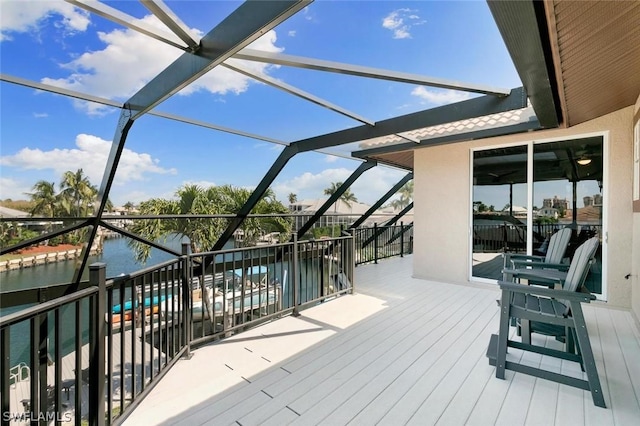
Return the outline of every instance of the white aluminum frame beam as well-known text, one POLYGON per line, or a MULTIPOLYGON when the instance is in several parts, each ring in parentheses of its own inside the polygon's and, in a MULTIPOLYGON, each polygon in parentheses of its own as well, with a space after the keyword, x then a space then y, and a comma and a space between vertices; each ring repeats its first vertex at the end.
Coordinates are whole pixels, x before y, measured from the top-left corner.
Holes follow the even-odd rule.
POLYGON ((336 62, 311 58, 296 56, 275 52, 268 52, 246 48, 233 55, 234 58, 280 65, 358 76, 412 84, 424 85, 434 87, 478 93, 499 96, 506 96, 510 93, 509 89, 500 88, 484 85, 468 84, 450 80, 441 79, 408 73, 336 62))
POLYGON ((79 0, 63 0, 73 5, 83 9, 128 28, 146 35, 152 38, 170 45, 184 51, 190 50, 188 46, 176 43, 171 33, 166 33, 142 22, 138 19, 119 10, 111 7, 99 1, 85 3, 79 0))
POLYGON ((162 22, 177 36, 188 45, 193 52, 199 48, 199 43, 191 33, 190 30, 174 12, 161 0, 140 0, 145 7, 150 11, 162 22))

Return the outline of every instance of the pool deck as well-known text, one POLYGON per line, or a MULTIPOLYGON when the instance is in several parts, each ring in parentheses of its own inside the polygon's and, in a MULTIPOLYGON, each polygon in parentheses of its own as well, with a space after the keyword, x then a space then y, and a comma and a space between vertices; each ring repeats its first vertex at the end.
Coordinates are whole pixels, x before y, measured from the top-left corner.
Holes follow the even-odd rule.
MULTIPOLYGON (((585 305, 584 309, 607 409, 595 407, 589 392, 507 370, 506 380, 497 379, 485 355, 490 336, 498 330, 497 286, 481 284, 456 285, 411 278, 412 260, 410 255, 356 268, 356 294, 344 296, 303 311, 301 316, 282 318, 216 343, 196 349, 191 359, 178 362, 125 421, 125 425, 200 425, 362 424, 475 425, 635 425, 640 424, 640 331, 629 311, 610 308, 599 302, 585 305)), ((510 349, 508 359, 580 377, 584 375, 575 363, 510 349)), ((561 344, 553 339, 534 334, 534 342, 561 349, 561 344)))

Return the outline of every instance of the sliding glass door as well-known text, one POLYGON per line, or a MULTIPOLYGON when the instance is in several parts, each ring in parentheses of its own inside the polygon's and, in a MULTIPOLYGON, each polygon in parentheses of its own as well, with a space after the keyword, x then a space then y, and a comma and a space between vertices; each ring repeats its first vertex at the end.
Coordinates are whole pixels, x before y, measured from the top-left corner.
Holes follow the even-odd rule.
POLYGON ((597 261, 591 268, 586 284, 589 290, 597 294, 603 294, 602 269, 603 220, 604 154, 604 137, 600 135, 585 138, 544 142, 532 142, 522 145, 473 151, 472 250, 472 278, 477 279, 495 280, 501 278, 502 252, 515 252, 544 255, 550 236, 561 228, 568 227, 572 228, 572 236, 566 255, 567 263, 578 246, 592 236, 599 236, 601 243, 597 256, 597 261))
POLYGON ((472 224, 473 243, 472 248, 472 273, 474 277, 495 280, 501 278, 502 252, 517 252, 526 253, 527 243, 527 213, 528 209, 527 184, 527 145, 521 145, 473 152, 473 201, 472 224))

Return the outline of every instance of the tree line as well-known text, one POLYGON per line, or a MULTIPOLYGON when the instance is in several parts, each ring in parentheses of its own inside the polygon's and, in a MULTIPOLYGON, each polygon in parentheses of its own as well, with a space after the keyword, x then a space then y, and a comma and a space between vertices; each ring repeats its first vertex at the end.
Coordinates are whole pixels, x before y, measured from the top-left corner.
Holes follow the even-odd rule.
MULTIPOLYGON (((236 214, 252 194, 251 190, 230 185, 204 187, 188 184, 179 188, 172 199, 154 198, 141 202, 137 207, 137 212, 143 216, 217 215, 236 214)), ((92 215, 98 192, 97 187, 92 184, 82 169, 65 172, 56 188, 56 183, 43 180, 38 181, 27 194, 30 199, 30 214, 34 217, 84 217, 92 215)), ((215 244, 228 225, 229 218, 199 219, 186 218, 134 220, 128 230, 150 241, 160 242, 172 238, 186 237, 189 241, 192 252, 200 252, 208 250, 215 244)), ((253 217, 245 219, 239 228, 242 238, 239 246, 253 246, 264 234, 279 233, 282 243, 289 238, 293 228, 293 219, 286 216, 291 210, 276 199, 273 189, 268 189, 250 213, 274 215, 270 217, 253 217)), ((0 243, 9 245, 37 236, 37 232, 10 226, 4 221, 0 230, 0 243)), ((399 192, 400 198, 390 204, 396 208, 404 208, 412 201, 413 183, 409 182, 399 192)), ((146 261, 150 255, 151 246, 131 239, 128 244, 133 250, 138 261, 146 261)), ((78 230, 57 238, 49 243, 68 243, 77 244, 85 237, 83 230, 78 230)), ((339 199, 349 207, 359 200, 348 188, 339 199)), ((342 186, 343 182, 333 182, 323 192, 331 197, 342 186)), ((292 193, 287 197, 290 204, 297 203, 297 195, 292 193)), ((136 207, 131 201, 123 206, 129 213, 136 207)), ((107 211, 113 210, 113 204, 108 200, 107 211)))

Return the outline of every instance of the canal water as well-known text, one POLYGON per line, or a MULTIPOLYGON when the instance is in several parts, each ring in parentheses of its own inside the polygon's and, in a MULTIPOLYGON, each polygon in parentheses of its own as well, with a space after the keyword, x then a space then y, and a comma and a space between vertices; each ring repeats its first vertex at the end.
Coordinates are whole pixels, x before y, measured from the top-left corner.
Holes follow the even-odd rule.
MULTIPOLYGON (((0 273, 0 292, 67 283, 71 282, 75 269, 75 261, 64 261, 0 273)), ((127 238, 113 238, 105 241, 103 253, 98 256, 91 256, 89 263, 102 262, 106 264, 106 276, 111 277, 126 274, 173 259, 174 255, 155 249, 151 249, 151 256, 145 265, 136 262, 132 251, 127 244, 127 238)), ((10 335, 11 344, 10 353, 10 366, 16 365, 21 362, 29 363, 30 344, 29 339, 29 325, 27 321, 11 327, 10 335)), ((60 338, 63 356, 74 351, 75 331, 75 307, 71 305, 61 309, 61 324, 62 332, 60 338)), ((312 262, 303 261, 300 266, 308 273, 301 276, 303 283, 300 296, 307 301, 317 296, 317 278, 313 271, 318 267, 312 262)), ((290 269, 288 264, 278 264, 270 274, 284 284, 283 302, 287 307, 293 302, 290 287, 285 270, 290 269)), ((85 301, 82 311, 83 344, 88 342, 88 302, 85 301)), ((181 241, 178 237, 167 241, 166 245, 176 251, 180 251, 181 241)), ((0 316, 12 313, 27 306, 22 306, 0 309, 0 316)), ((51 313, 49 320, 50 335, 53 339, 53 316, 51 313)), ((228 248, 233 248, 234 242, 230 241, 228 248)), ((50 347, 53 352, 53 341, 50 341, 50 347)), ((113 300, 117 300, 116 294, 113 300)))
MULTIPOLYGON (((41 287, 72 282, 76 261, 70 260, 40 265, 33 267, 8 271, 0 273, 0 292, 5 292, 36 287, 41 287)), ((107 277, 113 277, 134 272, 146 267, 161 263, 174 258, 173 255, 154 248, 151 251, 151 255, 146 264, 137 263, 131 250, 127 244, 128 238, 114 238, 105 240, 102 254, 90 257, 89 264, 97 262, 106 263, 106 271, 107 277)), ((25 322, 12 327, 10 334, 10 365, 15 365, 21 362, 29 363, 29 324, 25 322)), ((74 350, 75 325, 75 310, 73 306, 61 308, 61 322, 62 328, 61 341, 64 356, 74 350)), ((88 302, 82 308, 83 317, 82 324, 84 340, 88 342, 88 320, 86 316, 88 311, 88 302)), ((165 245, 174 250, 180 251, 181 241, 178 237, 167 241, 165 245)), ((8 314, 24 308, 26 306, 20 306, 0 309, 0 316, 8 314)), ((53 316, 49 316, 50 333, 53 333, 53 316)), ((52 340, 49 347, 53 348, 52 340)))

